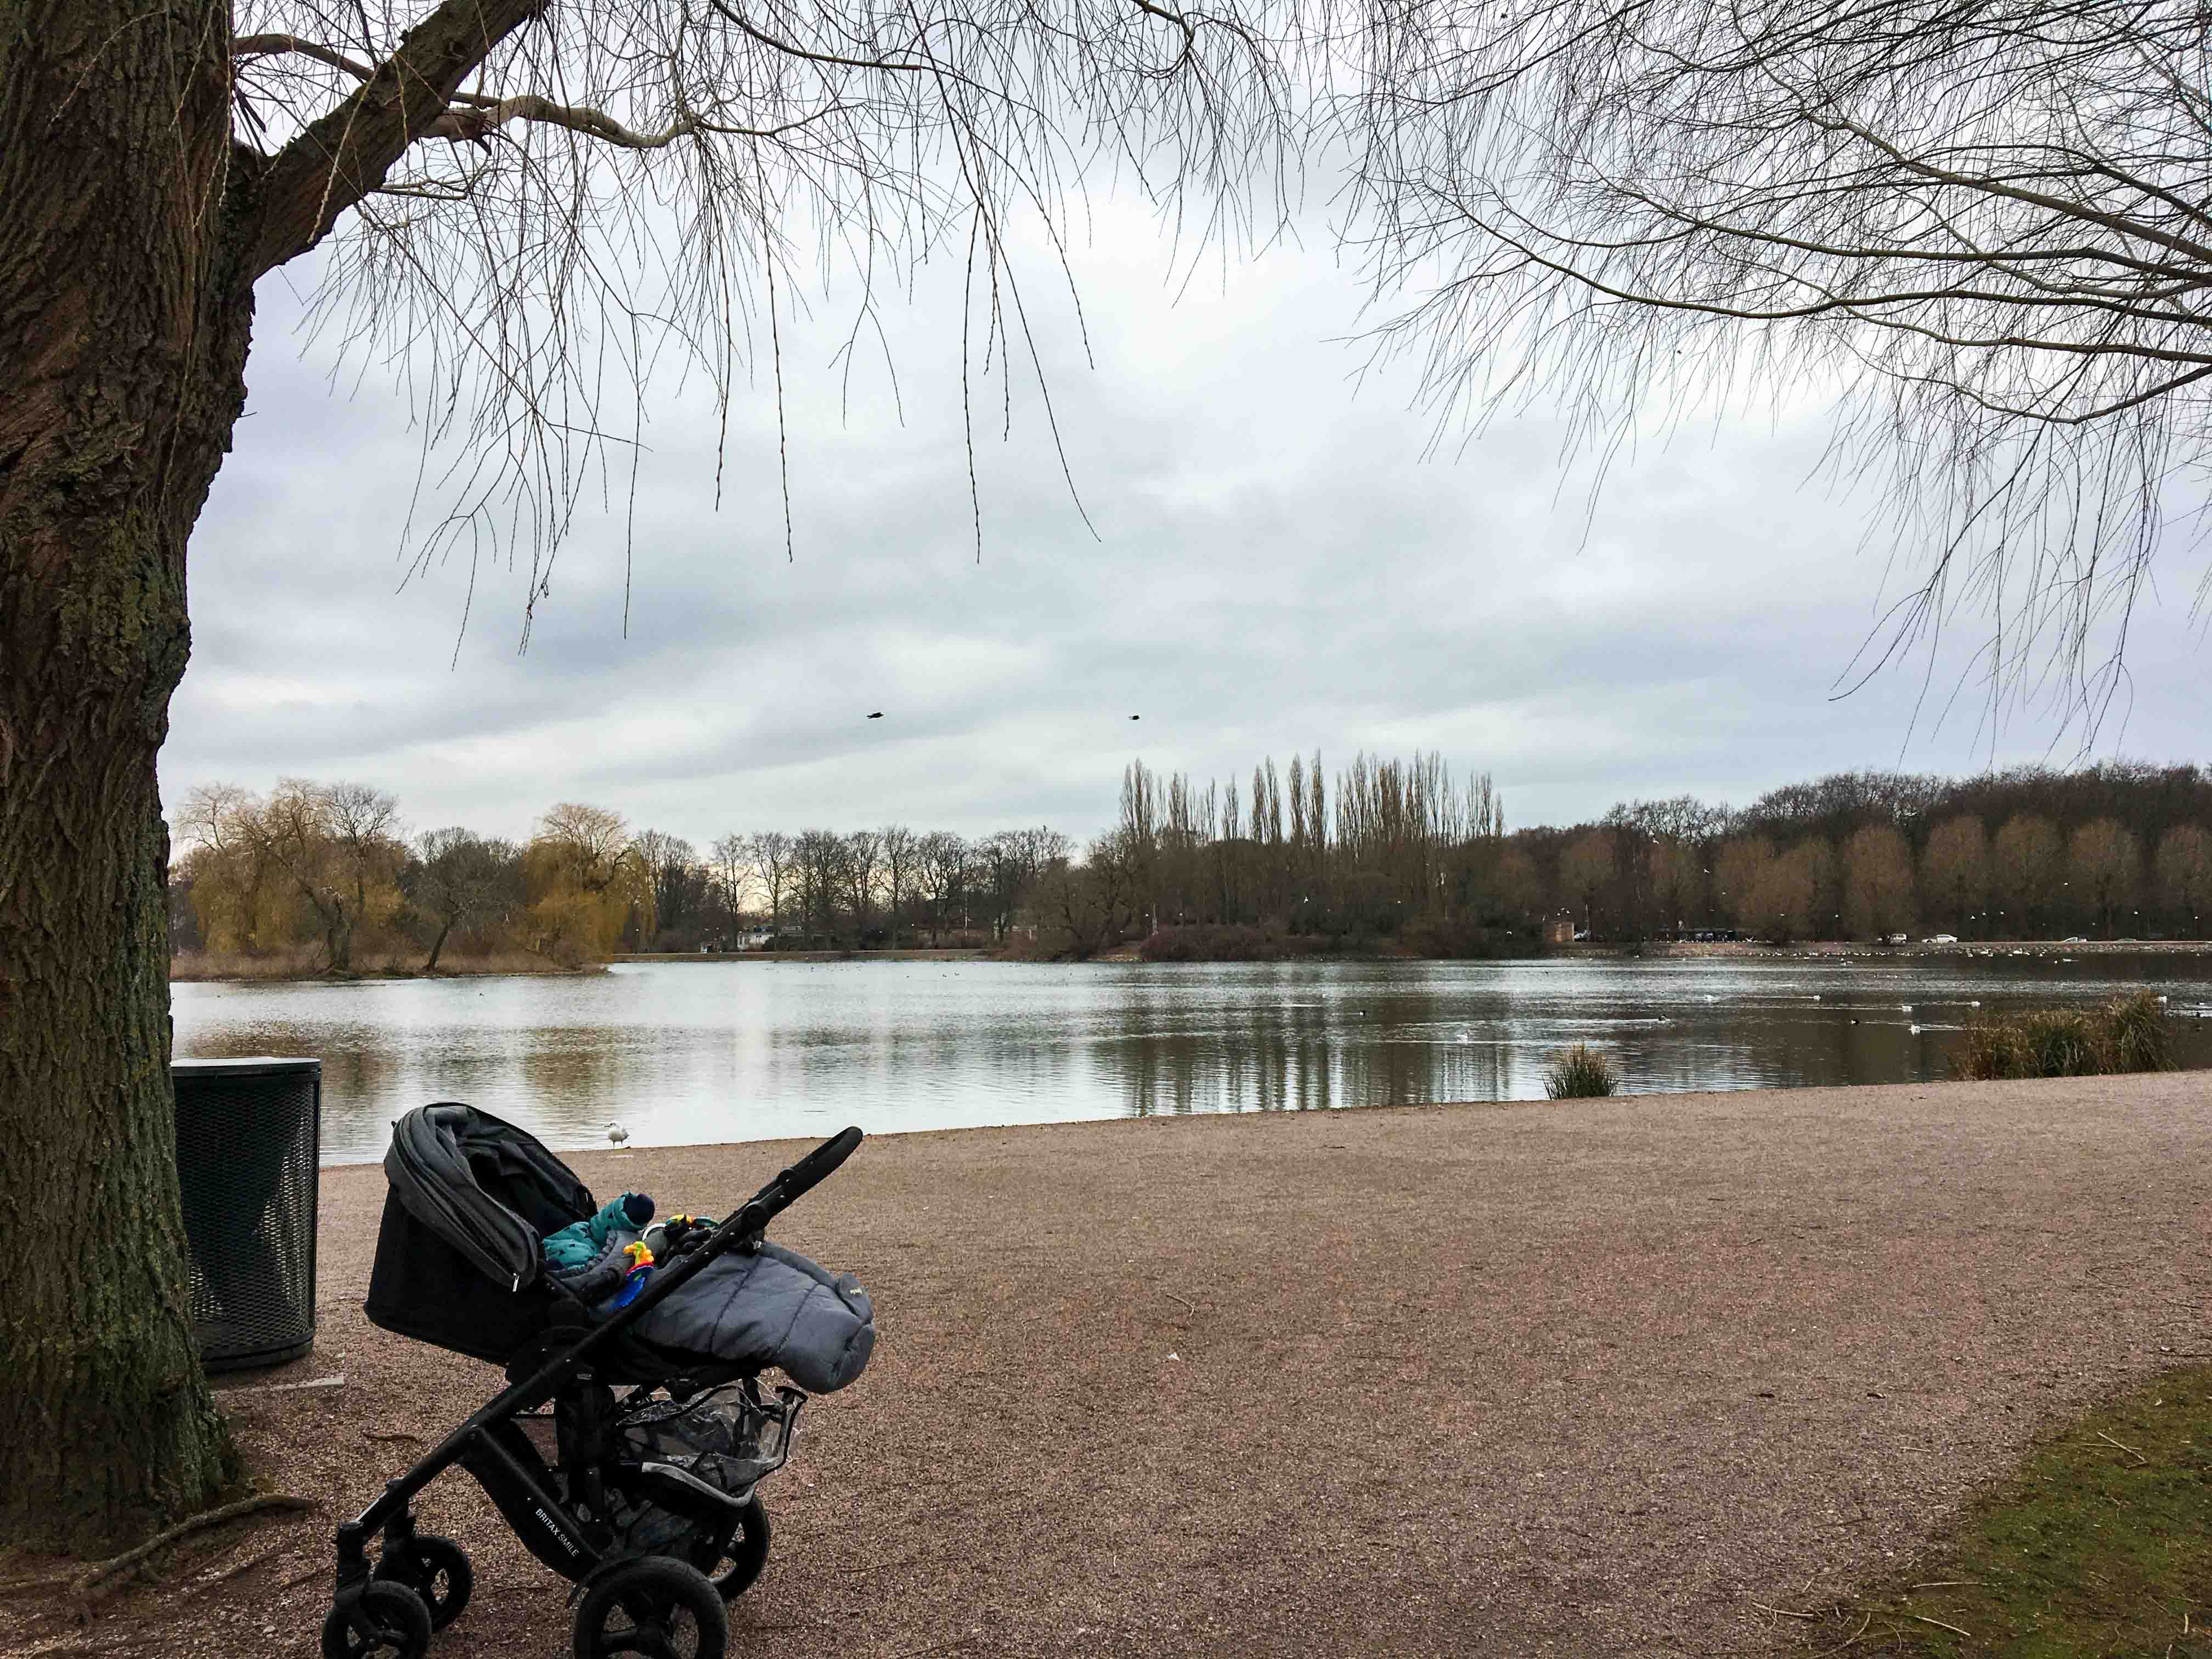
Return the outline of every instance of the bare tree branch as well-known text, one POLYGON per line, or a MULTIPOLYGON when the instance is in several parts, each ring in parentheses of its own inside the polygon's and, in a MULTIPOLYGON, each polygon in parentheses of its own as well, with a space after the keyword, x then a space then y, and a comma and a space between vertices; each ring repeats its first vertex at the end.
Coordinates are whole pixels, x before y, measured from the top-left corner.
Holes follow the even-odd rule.
POLYGON ((2212 416, 2212 49, 2195 0, 1737 0, 1716 7, 1660 7, 1642 0, 1431 0, 1391 13, 1360 40, 1362 82, 1339 101, 1346 137, 1361 148, 1351 220, 1387 315, 1371 336, 1377 353, 1410 355, 1422 368, 1440 429, 1470 428, 1541 398, 1565 410, 1574 440, 1602 458, 1638 426, 1709 401, 1780 409, 1825 395, 1833 409, 1832 476, 1880 504, 1869 534, 1921 561, 1872 658, 1933 642, 1962 607, 1982 612, 1992 642, 1974 669, 1994 713, 2046 691, 2086 736, 2118 686, 2128 618, 2160 546, 2177 538, 2202 550, 2212 416))
POLYGON ((350 96, 296 136, 272 160, 261 186, 259 233, 251 258, 254 270, 266 271, 315 246, 344 212, 380 185, 398 159, 443 115, 462 79, 480 66, 492 49, 538 14, 544 0, 444 0, 350 96))

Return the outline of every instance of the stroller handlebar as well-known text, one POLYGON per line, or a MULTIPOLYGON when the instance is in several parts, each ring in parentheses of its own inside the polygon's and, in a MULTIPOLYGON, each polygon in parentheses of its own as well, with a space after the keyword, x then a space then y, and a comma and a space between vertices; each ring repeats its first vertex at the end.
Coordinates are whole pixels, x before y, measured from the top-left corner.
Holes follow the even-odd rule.
POLYGON ((777 1175, 750 1198, 724 1226, 735 1228, 735 1237, 759 1232, 777 1214, 839 1169, 865 1138, 858 1127, 849 1127, 818 1146, 777 1175))

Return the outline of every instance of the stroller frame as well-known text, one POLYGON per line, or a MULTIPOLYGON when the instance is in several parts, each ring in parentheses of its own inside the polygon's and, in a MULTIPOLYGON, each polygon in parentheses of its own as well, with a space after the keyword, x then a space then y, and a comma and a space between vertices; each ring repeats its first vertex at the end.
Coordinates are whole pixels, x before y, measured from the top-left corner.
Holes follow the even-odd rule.
MULTIPOLYGON (((367 1547, 371 1534, 382 1533, 382 1560, 404 1559, 416 1538, 412 1500, 430 1482, 458 1464, 479 1483, 533 1557, 577 1584, 573 1601, 602 1576, 641 1555, 621 1547, 604 1522, 588 1521, 552 1486, 550 1468, 515 1420, 558 1401, 570 1408, 555 1413, 562 1467, 595 1516, 605 1514, 600 1466, 607 1460, 611 1396, 592 1365, 649 1311, 720 1255, 758 1247, 766 1225, 786 1207, 836 1170, 862 1141, 857 1127, 845 1129, 777 1175, 671 1267, 655 1272, 635 1299, 599 1322, 580 1306, 564 1310, 534 1353, 526 1352, 507 1367, 510 1386, 479 1408, 336 1533, 336 1579, 331 1620, 368 1641, 389 1640, 391 1633, 365 1619, 360 1604, 376 1572, 367 1547)), ((707 1369, 660 1385, 689 1392, 735 1382, 745 1388, 748 1401, 781 1419, 785 1455, 805 1393, 778 1385, 773 1407, 761 1396, 755 1370, 730 1367, 707 1369)), ((697 1487, 695 1501, 723 1504, 734 1516, 750 1499, 732 1499, 672 1468, 658 1473, 659 1489, 680 1504, 687 1488, 697 1487)))

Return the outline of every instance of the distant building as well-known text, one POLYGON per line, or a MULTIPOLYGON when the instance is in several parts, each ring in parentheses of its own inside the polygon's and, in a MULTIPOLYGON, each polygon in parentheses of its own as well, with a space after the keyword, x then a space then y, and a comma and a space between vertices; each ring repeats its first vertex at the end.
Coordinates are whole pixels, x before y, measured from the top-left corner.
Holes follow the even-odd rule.
POLYGON ((1548 919, 1545 924, 1544 940, 1548 946, 1572 943, 1576 937, 1576 930, 1571 917, 1560 916, 1548 919))

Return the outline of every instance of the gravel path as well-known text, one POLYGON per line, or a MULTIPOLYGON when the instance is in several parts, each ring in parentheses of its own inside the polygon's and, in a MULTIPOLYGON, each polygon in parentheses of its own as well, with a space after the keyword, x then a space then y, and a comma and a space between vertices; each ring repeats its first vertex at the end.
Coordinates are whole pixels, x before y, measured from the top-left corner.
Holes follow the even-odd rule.
MULTIPOLYGON (((814 1403, 794 1462, 767 1490, 779 1532, 766 1577, 736 1613, 733 1655, 1166 1654, 1751 1655, 1773 1650, 1792 1626, 1757 1607, 1803 1607, 1905 1553, 2054 1420, 2178 1352, 2209 1348, 2203 1178, 2212 1162, 2212 1075, 1942 1085, 1058 1126, 882 1137, 783 1219, 781 1240, 860 1276, 878 1298, 882 1337, 872 1368, 848 1392, 814 1403)), ((345 1375, 343 1387, 230 1395, 248 1448, 287 1489, 350 1509, 493 1389, 488 1368, 374 1331, 359 1315, 384 1182, 374 1166, 325 1171, 321 1344, 313 1359, 253 1383, 345 1375)), ((172 1569, 168 1588, 126 1599, 56 1652, 305 1654, 326 1603, 327 1517, 216 1540, 172 1569), (201 1589, 203 1577, 276 1547, 268 1561, 201 1589)), ((462 1477, 430 1492, 426 1517, 477 1552, 477 1601, 432 1653, 546 1659, 568 1651, 563 1586, 526 1559, 462 1477)), ((750 1191, 791 1147, 653 1149, 573 1160, 602 1197, 629 1187, 695 1208, 750 1191)), ((19 1624, 9 1653, 47 1648, 19 1624)))

